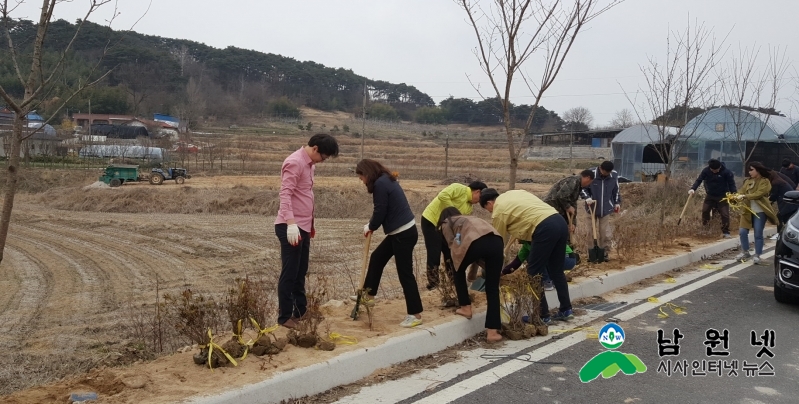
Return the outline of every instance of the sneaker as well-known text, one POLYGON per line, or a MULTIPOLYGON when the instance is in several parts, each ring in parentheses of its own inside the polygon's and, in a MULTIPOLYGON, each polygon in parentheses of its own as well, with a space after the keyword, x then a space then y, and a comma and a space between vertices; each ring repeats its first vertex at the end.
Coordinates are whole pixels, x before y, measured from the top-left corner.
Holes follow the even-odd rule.
POLYGON ((530 323, 530 320, 528 315, 524 315, 523 317, 522 315, 522 319, 523 323, 530 323))
POLYGON ((422 319, 418 318, 417 318, 413 315, 407 315, 405 319, 400 323, 400 326, 406 328, 412 328, 422 324, 422 319))
POLYGON ((779 233, 778 233, 774 234, 774 235, 770 237, 770 240, 775 240, 779 239, 779 233))
POLYGON ((551 323, 552 319, 550 316, 546 316, 548 317, 541 317, 541 321, 545 324, 547 324, 547 325, 551 323))
POLYGON ((543 286, 545 291, 549 291, 554 290, 554 286, 553 281, 549 280, 543 282, 543 286))
POLYGON ((574 317, 573 310, 569 309, 565 311, 559 311, 557 315, 553 316, 553 320, 564 321, 570 320, 574 317))
POLYGON ((722 237, 725 239, 730 239, 731 237, 732 236, 728 233, 724 233, 722 237))
POLYGON ((761 260, 759 255, 755 255, 752 260, 753 264, 758 264, 762 261, 761 260))
POLYGON ((751 256, 749 252, 747 251, 745 251, 735 256, 735 260, 740 261, 740 260, 749 259, 751 256))

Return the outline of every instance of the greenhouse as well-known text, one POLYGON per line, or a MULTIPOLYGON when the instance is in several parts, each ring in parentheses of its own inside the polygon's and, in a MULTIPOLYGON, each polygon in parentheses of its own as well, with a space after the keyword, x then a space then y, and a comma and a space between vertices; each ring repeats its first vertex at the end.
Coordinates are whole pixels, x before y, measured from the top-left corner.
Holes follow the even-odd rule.
MULTIPOLYGON (((744 156, 750 156, 749 161, 760 161, 772 168, 779 168, 782 158, 799 159, 799 124, 786 117, 723 107, 711 109, 689 121, 679 134, 687 140, 675 147, 677 151, 671 174, 683 171, 698 171, 712 158, 720 160, 737 175, 742 175, 744 170, 744 156)), ((620 175, 638 181, 650 179, 664 171, 666 165, 661 156, 668 153, 658 153, 669 138, 677 135, 678 128, 665 127, 664 136, 660 135, 658 127, 649 123, 628 128, 618 134, 611 143, 614 157, 614 164, 620 175)))

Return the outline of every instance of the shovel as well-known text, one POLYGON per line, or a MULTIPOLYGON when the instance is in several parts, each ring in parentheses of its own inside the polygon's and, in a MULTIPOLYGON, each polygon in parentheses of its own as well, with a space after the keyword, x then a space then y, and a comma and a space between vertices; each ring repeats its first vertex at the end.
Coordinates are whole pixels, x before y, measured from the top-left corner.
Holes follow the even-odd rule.
POLYGON ((690 201, 693 195, 693 194, 694 193, 690 194, 679 217, 677 225, 680 225, 682 219, 684 215, 690 201))
POLYGON ((359 285, 360 287, 356 293, 356 302, 350 316, 353 320, 357 320, 359 312, 360 305, 366 294, 366 291, 363 286, 367 270, 370 245, 372 233, 370 232, 365 238, 363 254, 362 261, 362 267, 359 285))
POLYGON ((595 215, 595 208, 593 204, 590 207, 592 222, 593 238, 593 242, 594 246, 589 251, 589 257, 588 262, 593 263, 600 263, 605 262, 605 249, 598 247, 597 226, 597 219, 595 215))

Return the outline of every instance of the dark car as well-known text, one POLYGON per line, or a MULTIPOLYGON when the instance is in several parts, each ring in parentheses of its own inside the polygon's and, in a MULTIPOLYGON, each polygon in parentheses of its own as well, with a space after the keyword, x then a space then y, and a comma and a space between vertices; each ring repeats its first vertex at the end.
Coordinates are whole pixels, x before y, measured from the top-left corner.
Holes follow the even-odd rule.
MULTIPOLYGON (((774 287, 774 294, 775 300, 781 303, 791 303, 799 300, 799 211, 791 217, 784 227, 776 244, 775 251, 774 266, 775 270, 774 287)), ((785 193, 782 201, 793 204, 799 204, 799 191, 789 191, 785 193)))

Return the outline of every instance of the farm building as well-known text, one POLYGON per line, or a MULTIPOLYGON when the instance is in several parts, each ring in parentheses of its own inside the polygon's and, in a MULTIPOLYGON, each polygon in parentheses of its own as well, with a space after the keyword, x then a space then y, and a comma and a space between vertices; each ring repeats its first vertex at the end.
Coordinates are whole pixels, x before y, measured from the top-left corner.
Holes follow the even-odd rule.
MULTIPOLYGON (((672 168, 673 172, 685 170, 698 171, 712 158, 719 159, 737 175, 743 175, 744 167, 743 156, 750 156, 749 161, 760 161, 772 168, 778 168, 783 157, 797 158, 795 151, 799 149, 799 127, 790 118, 724 107, 712 109, 687 122, 680 135, 688 140, 680 146, 672 168)), ((614 160, 619 175, 638 180, 653 176, 665 170, 665 164, 657 150, 663 142, 656 125, 645 124, 633 126, 619 133, 612 141, 614 160)), ((678 128, 668 128, 665 136, 676 136, 678 128)))
MULTIPOLYGON (((56 131, 50 124, 44 124, 44 119, 33 111, 26 116, 27 121, 23 130, 23 136, 28 138, 22 142, 20 153, 20 157, 28 158, 32 156, 55 155, 60 142, 56 135, 56 131)), ((13 112, 5 108, 0 110, 0 157, 7 157, 11 147, 10 141, 11 137, 12 122, 15 116, 13 112)))

